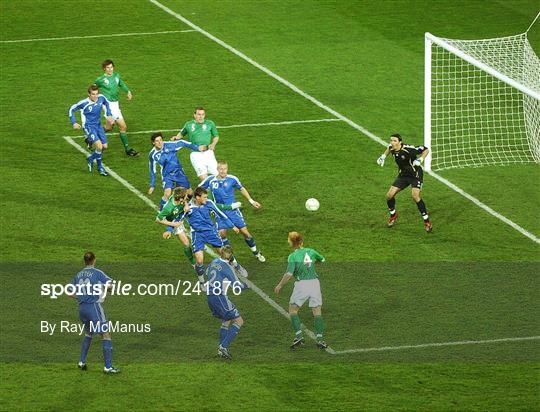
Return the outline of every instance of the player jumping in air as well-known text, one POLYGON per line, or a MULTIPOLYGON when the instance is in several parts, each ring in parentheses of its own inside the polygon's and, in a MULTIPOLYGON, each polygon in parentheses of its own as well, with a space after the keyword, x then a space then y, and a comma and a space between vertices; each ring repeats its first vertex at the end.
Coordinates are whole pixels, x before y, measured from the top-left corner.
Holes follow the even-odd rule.
POLYGON ((208 280, 207 283, 207 297, 208 305, 213 315, 222 321, 219 333, 219 337, 218 356, 225 359, 232 359, 231 355, 229 351, 229 346, 240 330, 244 322, 236 306, 232 303, 227 295, 233 293, 238 294, 233 290, 242 290, 248 287, 246 284, 239 280, 233 268, 233 251, 231 245, 227 245, 220 249, 220 258, 216 258, 209 264, 206 272, 208 280))
POLYGON ((106 128, 107 133, 113 129, 115 123, 118 124, 120 133, 119 133, 126 155, 134 157, 138 156, 140 154, 129 146, 127 134, 127 127, 119 105, 119 90, 126 92, 128 100, 131 100, 133 96, 127 85, 121 78, 120 74, 114 71, 114 64, 112 60, 108 59, 102 63, 103 75, 97 78, 94 83, 99 86, 102 93, 110 103, 112 115, 112 119, 107 119, 106 128))
POLYGON ((88 87, 88 97, 71 106, 68 113, 72 125, 74 129, 80 129, 81 125, 75 121, 75 111, 81 111, 81 121, 83 130, 84 130, 89 148, 93 149, 92 154, 86 158, 89 171, 92 172, 94 160, 95 160, 98 168, 99 174, 103 176, 109 176, 102 164, 102 154, 103 150, 107 149, 107 138, 104 130, 100 122, 101 118, 101 111, 104 106, 107 118, 111 118, 111 112, 109 103, 105 97, 99 93, 99 88, 95 84, 88 87))
POLYGON ((152 194, 154 190, 156 181, 156 166, 159 164, 161 170, 162 184, 164 192, 160 204, 160 210, 169 198, 174 187, 183 187, 190 190, 188 191, 191 195, 191 186, 183 168, 177 157, 177 152, 183 148, 187 147, 194 151, 202 151, 206 150, 206 146, 192 144, 184 140, 172 142, 164 142, 162 132, 152 133, 151 140, 153 147, 148 156, 149 160, 150 184, 148 194, 152 194))
MULTIPOLYGON (((219 161, 217 166, 218 174, 210 176, 202 182, 199 186, 210 190, 217 205, 236 227, 238 227, 253 255, 261 262, 265 262, 265 258, 257 248, 255 241, 253 237, 248 230, 241 211, 233 206, 238 204, 235 197, 235 190, 238 189, 254 208, 258 209, 262 207, 257 201, 253 200, 248 192, 236 176, 228 174, 228 167, 227 163, 223 161, 219 161), (233 210, 223 210, 222 205, 231 206, 233 210)), ((231 228, 229 227, 222 218, 216 217, 219 233, 223 240, 224 245, 230 244, 227 238, 227 229, 231 228)))
POLYGON ((377 159, 377 163, 382 167, 387 156, 391 153, 394 158, 399 170, 398 175, 392 184, 386 195, 390 216, 388 223, 388 227, 394 227, 398 216, 395 206, 396 201, 395 198, 396 194, 411 184, 411 189, 412 197, 416 204, 423 220, 425 229, 428 233, 432 231, 432 225, 424 202, 421 198, 421 191, 423 183, 423 170, 421 166, 422 163, 429 152, 428 148, 424 146, 416 146, 406 145, 402 143, 402 137, 398 134, 393 134, 390 139, 390 144, 383 154, 377 159))
POLYGON ((79 307, 79 316, 81 321, 84 325, 85 333, 82 344, 80 360, 78 364, 79 369, 87 371, 86 357, 91 344, 93 335, 96 333, 102 335, 102 345, 105 364, 103 373, 112 374, 120 373, 120 370, 112 366, 112 346, 111 335, 109 331, 109 325, 101 304, 103 298, 98 294, 96 294, 96 289, 112 288, 112 279, 100 270, 95 268, 96 256, 91 252, 84 253, 84 262, 86 266, 79 272, 75 276, 71 282, 75 287, 80 286, 76 293, 70 296, 78 301, 79 307))
POLYGON ((295 278, 294 288, 289 301, 289 313, 295 336, 290 349, 295 349, 304 344, 304 340, 301 328, 301 321, 298 315, 298 311, 303 304, 308 301, 314 317, 314 324, 318 348, 323 350, 328 347, 323 338, 324 326, 322 315, 322 296, 318 276, 315 270, 315 262, 324 262, 325 258, 314 249, 303 247, 303 236, 295 231, 288 233, 288 243, 295 251, 288 256, 288 264, 286 272, 274 290, 276 294, 279 294, 282 288, 291 278, 295 278))

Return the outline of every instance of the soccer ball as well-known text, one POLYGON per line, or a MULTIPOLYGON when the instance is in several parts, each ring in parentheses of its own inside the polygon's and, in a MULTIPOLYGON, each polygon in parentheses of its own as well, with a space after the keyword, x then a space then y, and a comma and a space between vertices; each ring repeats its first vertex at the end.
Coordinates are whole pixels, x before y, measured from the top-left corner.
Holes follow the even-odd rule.
POLYGON ((320 205, 319 201, 318 200, 314 198, 311 198, 306 201, 305 206, 308 211, 316 211, 319 209, 320 205))

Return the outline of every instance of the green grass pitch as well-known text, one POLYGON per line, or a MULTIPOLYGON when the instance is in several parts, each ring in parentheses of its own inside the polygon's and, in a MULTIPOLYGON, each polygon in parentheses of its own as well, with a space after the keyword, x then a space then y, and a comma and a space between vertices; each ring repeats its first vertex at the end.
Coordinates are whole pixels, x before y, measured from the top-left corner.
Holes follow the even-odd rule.
MULTIPOLYGON (((374 163, 383 147, 349 125, 148 1, 1 1, 0 162, 2 217, 0 366, 3 410, 101 409, 104 403, 120 410, 502 410, 539 410, 539 245, 431 177, 426 176, 423 196, 434 223, 434 232, 426 235, 408 189, 398 196, 399 225, 387 230, 385 193, 396 172, 391 161, 382 169, 374 163), (94 250, 99 266, 117 280, 133 283, 174 283, 195 278, 176 240, 163 241, 151 207, 117 180, 87 173, 83 155, 62 136, 75 136, 66 114, 70 105, 86 96, 86 87, 101 73, 100 62, 110 57, 134 93, 134 100, 120 99, 132 146, 143 153, 138 159, 126 158, 116 135, 109 137, 110 145, 103 162, 143 195, 148 187, 147 154, 151 130, 177 130, 191 116, 194 106, 205 105, 208 117, 221 126, 217 157, 225 159, 263 209, 243 208, 246 220, 268 262, 255 262, 241 238, 230 235, 240 261, 249 269, 252 282, 285 310, 292 285, 275 297, 273 289, 285 269, 288 231, 297 230, 305 234, 307 244, 321 251, 329 261, 320 270, 328 342, 335 353, 319 352, 308 338, 306 347, 292 353, 288 348, 293 334, 288 320, 252 290, 234 299, 246 322, 232 348, 234 361, 226 364, 215 357, 218 323, 209 313, 204 296, 112 296, 104 303, 108 318, 126 323, 151 323, 150 333, 118 333, 113 336, 114 363, 124 371, 118 376, 103 376, 99 338, 90 350, 88 373, 76 370, 81 339, 76 333, 40 333, 40 322, 78 321, 76 305, 64 296, 55 300, 39 295, 42 283, 67 283, 79 269, 83 251, 94 250), (305 211, 304 201, 315 196, 322 206, 315 214, 305 211), (109 34, 169 32, 175 33, 98 37, 109 34), (294 123, 251 127, 224 126, 290 122, 294 123)), ((536 1, 251 1, 165 0, 161 3, 334 110, 384 139, 396 131, 412 144, 422 143, 424 33, 463 39, 499 37, 523 33, 539 10, 536 1)), ((538 165, 448 170, 439 174, 533 234, 540 236, 538 165)), ((533 48, 540 53, 540 26, 538 22, 528 34, 533 48)), ((186 150, 179 155, 192 184, 196 181, 186 150)), ((300 315, 307 328, 314 329, 311 315, 306 307, 300 315)), ((159 203, 159 188, 147 199, 159 203)))

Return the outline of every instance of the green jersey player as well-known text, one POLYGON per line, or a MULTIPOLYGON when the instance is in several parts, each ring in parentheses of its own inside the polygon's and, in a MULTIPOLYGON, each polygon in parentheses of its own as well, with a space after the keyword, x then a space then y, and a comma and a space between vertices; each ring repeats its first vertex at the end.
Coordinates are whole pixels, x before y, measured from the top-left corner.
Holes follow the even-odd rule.
POLYGON ((190 242, 185 232, 184 226, 182 222, 173 222, 180 214, 184 212, 184 208, 185 204, 188 200, 188 189, 181 187, 176 187, 166 203, 156 216, 156 222, 168 226, 168 230, 163 233, 163 238, 168 239, 174 233, 183 245, 183 250, 185 255, 190 262, 193 267, 195 262, 190 242))
POLYGON ((127 126, 119 106, 119 91, 121 90, 127 93, 128 100, 131 100, 133 96, 132 93, 126 84, 121 78, 120 74, 114 71, 114 64, 112 60, 108 59, 102 63, 102 67, 104 74, 97 78, 94 83, 99 87, 101 95, 102 94, 106 97, 110 104, 113 120, 106 123, 105 130, 109 133, 113 128, 115 123, 119 125, 120 137, 127 155, 135 157, 139 155, 139 153, 129 146, 127 134, 127 126))
POLYGON ((317 341, 317 347, 324 350, 329 346, 323 340, 324 323, 322 317, 322 296, 320 288, 320 283, 315 268, 316 261, 324 262, 325 258, 315 250, 303 247, 303 236, 297 232, 292 231, 288 235, 288 243, 295 251, 289 255, 287 270, 274 290, 276 294, 279 294, 282 288, 291 278, 295 277, 295 282, 293 292, 289 301, 289 313, 292 325, 295 332, 295 336, 291 348, 294 349, 304 344, 304 341, 301 328, 301 323, 298 313, 301 306, 308 301, 314 317, 314 323, 317 341))
POLYGON ((189 141, 194 144, 207 146, 208 150, 203 152, 191 152, 190 157, 192 165, 198 177, 203 181, 210 175, 218 175, 217 165, 217 161, 214 154, 215 148, 219 140, 219 135, 215 124, 213 121, 205 119, 205 111, 204 107, 197 107, 194 112, 194 120, 186 122, 178 134, 171 139, 177 140, 187 136, 189 141))

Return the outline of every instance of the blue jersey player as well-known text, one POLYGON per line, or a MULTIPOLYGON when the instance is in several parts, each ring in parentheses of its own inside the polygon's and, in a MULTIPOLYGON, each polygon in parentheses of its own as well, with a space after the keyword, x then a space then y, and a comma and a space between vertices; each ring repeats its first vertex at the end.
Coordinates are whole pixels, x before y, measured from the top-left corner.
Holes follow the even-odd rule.
POLYGON ((220 249, 220 258, 216 258, 209 264, 206 272, 208 280, 207 285, 207 295, 208 305, 213 315, 222 321, 219 336, 218 356, 227 359, 232 359, 228 348, 240 330, 244 322, 236 306, 232 303, 227 295, 231 293, 238 294, 242 290, 247 288, 247 285, 236 276, 235 271, 232 266, 233 253, 231 245, 227 245, 220 249))
POLYGON ((76 274, 71 283, 77 288, 76 293, 70 296, 76 299, 79 305, 79 316, 82 323, 84 324, 85 334, 82 344, 80 360, 78 366, 82 370, 87 370, 86 359, 89 348, 91 344, 93 335, 98 332, 102 337, 102 342, 103 354, 105 363, 104 372, 111 374, 120 373, 119 369, 112 366, 112 346, 111 335, 109 331, 109 324, 101 304, 105 292, 105 288, 111 288, 112 279, 100 270, 95 268, 95 264, 96 258, 93 252, 86 252, 84 256, 84 260, 86 267, 76 274))
POLYGON ((93 149, 92 154, 86 158, 89 171, 92 172, 94 159, 98 168, 99 174, 103 176, 109 176, 103 167, 102 162, 102 154, 103 150, 107 149, 107 138, 100 121, 102 108, 104 107, 108 120, 112 116, 108 100, 104 96, 99 94, 99 88, 95 85, 91 85, 88 89, 88 97, 72 105, 69 110, 69 115, 71 123, 74 129, 80 129, 81 125, 76 121, 75 112, 80 111, 82 127, 84 131, 89 148, 93 149))
MULTIPOLYGON (((206 146, 192 144, 184 140, 164 142, 162 133, 158 132, 151 135, 151 140, 153 147, 148 156, 149 160, 150 183, 149 187, 148 194, 152 194, 154 190, 156 181, 156 173, 157 165, 159 165, 161 170, 162 184, 164 192, 163 196, 160 202, 160 210, 171 196, 172 189, 176 187, 183 187, 187 189, 191 188, 189 181, 177 156, 177 152, 183 148, 187 147, 194 151, 202 151, 206 150, 206 146)), ((187 193, 192 194, 191 189, 187 193)))
MULTIPOLYGON (((230 206, 236 203, 235 191, 239 190, 255 209, 261 208, 261 204, 250 197, 249 193, 236 176, 228 174, 228 164, 223 161, 219 161, 217 166, 218 174, 207 177, 199 186, 204 188, 210 190, 216 203, 220 205, 230 206)), ((265 258, 258 249, 255 240, 248 230, 246 223, 240 210, 236 208, 232 210, 223 210, 224 213, 233 224, 240 229, 240 231, 253 254, 260 262, 265 262, 265 258)), ((227 237, 227 229, 231 228, 230 224, 225 220, 219 217, 216 217, 219 232, 224 244, 229 244, 227 237)))
MULTIPOLYGON (((190 225, 191 231, 191 243, 193 252, 195 259, 195 270, 200 282, 204 284, 204 250, 206 243, 220 250, 223 246, 223 242, 218 232, 211 215, 224 219, 237 234, 239 230, 216 205, 213 201, 209 200, 207 190, 201 187, 197 187, 194 193, 192 200, 184 205, 183 211, 171 222, 163 220, 157 222, 174 228, 182 225, 182 220, 186 219, 190 225)), ((242 273, 243 269, 234 259, 233 261, 234 267, 242 273)))

